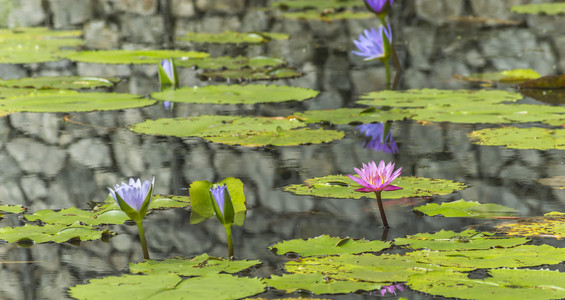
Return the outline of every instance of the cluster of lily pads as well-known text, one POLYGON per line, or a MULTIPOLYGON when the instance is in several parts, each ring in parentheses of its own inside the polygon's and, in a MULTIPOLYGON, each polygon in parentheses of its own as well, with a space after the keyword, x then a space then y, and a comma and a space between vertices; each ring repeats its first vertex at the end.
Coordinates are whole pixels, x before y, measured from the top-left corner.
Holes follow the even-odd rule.
MULTIPOLYGON (((262 293, 267 286, 288 292, 305 290, 317 295, 377 291, 382 294, 402 291, 405 286, 420 292, 448 297, 483 299, 525 297, 548 299, 565 297, 565 275, 557 271, 518 268, 555 264, 565 261, 565 249, 542 245, 527 245, 529 236, 564 238, 563 214, 555 212, 516 223, 499 225, 497 229, 501 234, 477 231, 423 233, 387 241, 358 240, 324 235, 306 240, 298 239, 279 242, 270 247, 277 255, 298 254, 300 258, 285 263, 286 275, 252 279, 246 274, 262 262, 255 260, 234 260, 231 225, 243 226, 246 209, 242 182, 234 177, 219 182, 197 181, 190 185, 190 196, 153 195, 153 181, 134 180, 113 187, 105 201, 92 209, 41 210, 29 215, 23 206, 0 205, 0 212, 22 214, 29 223, 22 227, 0 227, 0 239, 23 245, 50 242, 57 243, 111 238, 113 234, 108 226, 132 220, 138 225, 145 261, 130 264, 129 274, 90 280, 88 284, 70 287, 69 295, 82 299, 133 298, 192 298, 237 299, 262 293), (174 207, 191 209, 191 223, 198 223, 215 215, 226 230, 229 259, 211 257, 205 254, 190 259, 173 258, 162 261, 150 260, 142 223, 146 214, 174 207), (393 248, 404 250, 399 254, 384 253, 393 248)), ((552 128, 565 124, 565 108, 513 103, 523 98, 518 92, 494 90, 423 90, 373 92, 363 95, 357 103, 366 107, 299 112, 281 117, 205 116, 149 120, 130 126, 134 133, 201 138, 211 142, 252 147, 268 145, 283 146, 336 141, 346 135, 344 131, 317 128, 320 123, 339 125, 366 123, 358 129, 372 138, 365 144, 389 153, 398 151, 391 134, 390 121, 413 120, 423 122, 483 123, 492 124, 541 123, 544 127, 519 128, 507 127, 475 131, 469 135, 478 144, 533 149, 565 149, 565 133, 562 128, 552 128)), ((158 64, 162 90, 147 98, 121 93, 84 93, 76 90, 113 87, 120 79, 91 77, 45 77, 0 81, 0 116, 16 112, 70 112, 125 109, 155 105, 156 100, 173 103, 252 104, 285 101, 303 101, 318 96, 318 91, 296 87, 252 84, 246 85, 212 85, 201 87, 180 87, 175 66, 202 68, 201 78, 251 80, 297 77, 302 74, 279 58, 257 57, 211 57, 203 52, 170 50, 132 51, 78 51, 80 31, 50 31, 41 27, 0 31, 0 37, 7 45, 0 53, 0 63, 46 62, 65 58, 76 62, 116 64, 158 64)), ((368 192, 375 192, 384 225, 388 227, 381 199, 383 190, 386 199, 443 195, 465 188, 464 184, 448 180, 403 176, 390 164, 372 162, 357 170, 358 176, 330 175, 287 186, 282 189, 295 194, 327 198, 360 199, 368 192)), ((272 1, 285 18, 314 18, 322 20, 372 16, 356 10, 361 2, 356 0, 304 0, 300 1, 272 1)), ((413 208, 416 213, 430 216, 485 218, 515 216, 515 210, 502 205, 461 200, 441 204, 431 203, 413 208)), ((189 34, 182 40, 193 43, 259 43, 288 38, 286 34, 225 32, 217 35, 189 34)), ((382 59, 388 65, 391 35, 390 26, 367 31, 356 44, 362 57, 382 59)), ((393 0, 369 1, 365 4, 383 20, 393 0)), ((549 4, 526 7, 548 13, 549 4)), ((524 8, 520 6, 513 9, 521 12, 524 8)), ((558 11, 552 4, 550 12, 558 11)))

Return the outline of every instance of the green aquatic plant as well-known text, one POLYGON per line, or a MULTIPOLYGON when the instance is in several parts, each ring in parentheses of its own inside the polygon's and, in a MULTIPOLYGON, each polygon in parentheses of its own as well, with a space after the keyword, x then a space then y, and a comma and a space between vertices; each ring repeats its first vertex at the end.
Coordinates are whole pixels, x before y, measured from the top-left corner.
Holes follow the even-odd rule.
POLYGON ((381 195, 381 191, 391 191, 403 189, 402 188, 391 184, 396 178, 400 176, 402 168, 394 170, 395 165, 391 162, 385 165, 385 161, 381 160, 378 167, 374 161, 367 164, 363 164, 363 168, 359 169, 355 168, 354 169, 359 177, 351 175, 346 175, 351 179, 364 187, 355 190, 359 192, 374 192, 378 203, 380 213, 383 221, 383 225, 388 228, 389 227, 382 202, 381 195))
POLYGON ((120 185, 115 185, 114 189, 108 188, 112 196, 119 205, 121 210, 125 212, 136 224, 138 228, 143 254, 145 259, 149 259, 149 255, 142 222, 146 214, 152 198, 155 178, 154 177, 150 180, 146 180, 142 183, 140 179, 136 179, 130 178, 129 184, 123 183, 120 185))

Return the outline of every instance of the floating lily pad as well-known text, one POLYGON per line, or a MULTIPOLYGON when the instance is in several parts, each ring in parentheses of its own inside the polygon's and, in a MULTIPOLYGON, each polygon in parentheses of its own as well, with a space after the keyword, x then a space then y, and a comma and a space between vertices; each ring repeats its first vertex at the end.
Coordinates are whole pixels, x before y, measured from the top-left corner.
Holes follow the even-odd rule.
POLYGON ((488 249, 495 247, 512 247, 526 243, 529 240, 525 238, 510 238, 497 236, 493 236, 495 233, 479 232, 472 230, 466 230, 458 233, 451 231, 447 231, 441 230, 440 232, 430 233, 420 233, 402 238, 397 238, 393 241, 395 245, 404 245, 410 248, 415 249, 446 250, 465 250, 488 249))
POLYGON ((504 234, 514 236, 539 237, 560 239, 565 238, 565 214, 558 212, 550 212, 541 217, 524 218, 512 223, 506 223, 498 225, 496 227, 498 231, 504 234))
POLYGON ((451 298, 464 299, 483 299, 487 300, 498 299, 560 299, 565 298, 565 273, 557 271, 543 270, 513 269, 496 269, 487 271, 489 276, 483 279, 475 279, 469 278, 468 274, 457 272, 431 272, 425 275, 421 274, 415 275, 409 278, 407 284, 412 289, 429 294, 451 298))
POLYGON ((560 175, 562 176, 556 176, 549 178, 542 178, 537 180, 539 183, 544 185, 549 186, 555 189, 565 189, 565 175, 560 175))
MULTIPOLYGON (((165 118, 154 120, 147 120, 132 126, 131 130, 138 133, 157 135, 162 135, 182 137, 188 137, 192 136, 201 137, 206 135, 205 132, 217 127, 222 128, 227 124, 232 124, 234 120, 240 119, 242 117, 232 116, 211 116, 205 115, 205 116, 182 118, 165 118)), ((302 126, 296 122, 295 122, 296 126, 302 126)))
POLYGON ((451 90, 429 89, 413 89, 404 91, 392 91, 388 90, 377 92, 372 92, 362 95, 360 99, 367 99, 356 102, 367 105, 413 108, 421 107, 422 108, 432 108, 437 107, 442 108, 477 105, 481 104, 499 104, 505 102, 514 102, 523 98, 519 93, 499 90, 451 90))
POLYGON ((135 95, 122 93, 81 93, 74 91, 68 91, 62 90, 57 92, 39 92, 29 95, 18 97, 13 97, 0 101, 0 109, 11 111, 40 112, 62 112, 108 110, 112 110, 143 107, 154 104, 157 101, 141 98, 135 95))
POLYGON ((204 58, 210 55, 207 53, 191 51, 169 50, 107 50, 105 51, 85 51, 68 53, 62 56, 66 58, 74 61, 90 63, 111 64, 158 64, 162 59, 171 58, 179 60, 198 58, 204 58))
POLYGON ((335 124, 347 124, 355 122, 360 122, 365 123, 401 120, 409 117, 410 113, 400 110, 387 110, 389 111, 373 109, 343 108, 338 109, 316 110, 295 113, 290 117, 296 117, 308 123, 327 122, 335 124))
POLYGON ((369 18, 374 17, 374 14, 367 12, 358 12, 346 10, 345 11, 335 10, 326 10, 322 11, 316 10, 305 10, 307 11, 290 12, 281 14, 281 16, 288 19, 297 20, 316 20, 326 22, 330 22, 339 20, 356 19, 365 19, 369 18))
POLYGON ((458 217, 476 217, 483 218, 505 216, 514 216, 516 211, 515 209, 500 205, 491 203, 482 204, 475 201, 466 201, 461 199, 456 201, 438 204, 436 203, 431 203, 421 206, 415 207, 414 210, 429 216, 458 217))
MULTIPOLYGON (((517 149, 536 149, 540 150, 559 149, 565 149, 565 129, 553 129, 539 128, 535 127, 531 128, 502 127, 504 128, 489 128, 471 132, 469 135, 473 142, 480 145, 501 146, 517 149)), ((551 108, 555 109, 558 107, 553 107, 551 108)))
POLYGON ((351 293, 360 290, 371 290, 378 289, 383 285, 387 285, 396 282, 404 282, 411 276, 415 274, 423 274, 435 270, 440 270, 440 267, 429 264, 423 264, 399 255, 382 255, 364 254, 358 255, 345 254, 337 256, 303 258, 298 261, 291 261, 285 264, 285 269, 292 274, 286 274, 282 276, 272 276, 264 282, 273 287, 291 292, 298 290, 307 290, 315 294, 351 293))
POLYGON ((211 257, 206 254, 201 255, 191 259, 181 258, 173 258, 162 261, 148 260, 141 263, 130 264, 130 272, 134 273, 155 274, 174 274, 182 276, 204 276, 222 273, 236 273, 260 264, 261 262, 257 260, 233 260, 211 257))
POLYGON ((218 70, 212 71, 206 71, 198 74, 199 79, 204 80, 239 82, 247 81, 266 80, 272 80, 288 78, 294 78, 303 76, 303 73, 292 67, 275 67, 277 68, 237 69, 218 70))
POLYGON ((0 40, 11 40, 15 39, 20 40, 35 40, 39 39, 62 38, 79 38, 82 34, 82 30, 51 30, 46 27, 19 27, 21 28, 5 29, 0 29, 0 40))
MULTIPOLYGON (((565 104, 565 88, 555 89, 535 89, 523 88, 525 89, 520 89, 520 93, 526 97, 529 97, 544 103, 553 104, 565 104)), ((561 124, 565 124, 565 120, 562 120, 561 124)))
POLYGON ((530 69, 516 69, 514 70, 507 70, 499 72, 490 72, 484 73, 472 74, 468 76, 462 76, 463 79, 470 81, 495 82, 508 83, 516 83, 523 82, 528 80, 540 78, 542 76, 535 71, 530 69))
POLYGON ((150 275, 134 275, 112 276, 99 279, 91 279, 89 283, 85 285, 78 285, 70 288, 69 292, 72 297, 80 299, 100 300, 121 299, 167 299, 171 300, 180 299, 220 299, 224 300, 237 299, 254 295, 263 292, 265 288, 264 284, 260 280, 256 278, 237 277, 225 274, 217 274, 183 279, 177 275, 171 274, 154 274, 150 275))
POLYGON ((316 97, 319 92, 314 90, 297 87, 266 85, 210 85, 203 87, 188 87, 179 89, 153 93, 151 96, 156 99, 166 101, 192 103, 229 104, 248 104, 278 102, 289 101, 293 100, 300 101, 316 97))
POLYGON ((180 60, 175 60, 175 65, 179 67, 197 67, 203 69, 213 70, 218 69, 238 69, 247 67, 250 68, 255 68, 276 67, 284 65, 285 61, 281 58, 265 57, 264 56, 248 57, 243 56, 233 57, 223 56, 225 57, 211 57, 198 59, 180 60))
POLYGON ((317 237, 305 240, 301 239, 286 240, 275 244, 268 248, 276 251, 276 254, 281 255, 290 252, 296 253, 303 257, 325 255, 352 254, 367 252, 377 252, 390 247, 391 243, 377 240, 373 241, 368 241, 364 239, 358 240, 350 238, 345 238, 331 237, 328 235, 322 235, 317 237))
POLYGON ((6 227, 0 228, 0 239, 11 243, 23 240, 30 240, 39 243, 51 242, 62 243, 75 238, 84 241, 100 239, 105 234, 110 234, 109 231, 101 231, 89 226, 81 225, 77 222, 69 226, 58 224, 51 224, 40 226, 27 224, 19 227, 6 227))
POLYGON ((229 30, 221 33, 197 33, 191 32, 182 37, 178 38, 178 40, 187 41, 198 43, 232 43, 236 44, 243 43, 255 44, 264 43, 274 39, 277 40, 288 39, 290 35, 283 33, 259 32, 234 32, 229 30))
MULTIPOLYGON (((329 175, 329 176, 307 179, 304 184, 297 184, 284 187, 283 190, 289 192, 299 195, 306 195, 329 198, 346 198, 359 199, 365 197, 371 198, 375 195, 372 193, 357 192, 354 190, 362 187, 345 175, 329 175)), ((404 188, 401 190, 382 192, 383 199, 397 199, 407 197, 419 197, 435 195, 445 195, 465 188, 466 186, 462 183, 449 180, 425 178, 421 177, 399 177, 394 181, 394 185, 404 188)))
POLYGON ((541 3, 537 4, 532 4, 520 5, 512 6, 511 11, 518 13, 529 14, 543 14, 552 15, 561 14, 565 13, 565 3, 541 3))
POLYGON ((313 144, 326 143, 338 140, 344 137, 344 132, 333 130, 314 129, 302 128, 303 129, 283 130, 278 130, 270 132, 265 130, 259 131, 227 131, 217 135, 205 137, 209 141, 231 145, 238 145, 250 147, 259 147, 268 145, 277 146, 294 146, 304 144, 313 144))
POLYGON ((111 87, 120 81, 116 78, 86 77, 74 76, 59 76, 55 77, 39 77, 15 79, 0 81, 0 85, 10 87, 45 89, 49 88, 60 89, 79 89, 88 88, 107 87, 111 87))
POLYGON ((272 1, 271 4, 272 7, 278 7, 284 10, 291 9, 309 9, 313 8, 322 10, 330 8, 335 8, 358 7, 363 7, 363 3, 353 0, 288 0, 284 1, 272 1))
POLYGON ((4 212, 5 213, 11 213, 15 214, 20 213, 25 211, 25 209, 23 206, 19 205, 0 205, 0 211, 4 212))
POLYGON ((557 248, 547 245, 542 245, 538 246, 532 245, 521 245, 511 248, 497 248, 485 250, 461 251, 456 250, 452 251, 433 251, 425 250, 410 252, 405 254, 406 259, 411 259, 419 262, 432 264, 444 267, 459 268, 462 270, 507 267, 511 268, 518 267, 529 267, 547 264, 557 264, 565 260, 565 249, 561 248, 557 248))
POLYGON ((546 76, 524 82, 519 85, 521 89, 560 89, 565 88, 565 75, 559 75, 555 76, 546 76))
POLYGON ((0 85, 0 98, 7 98, 11 97, 20 96, 31 94, 36 92, 36 89, 30 88, 19 88, 1 87, 0 85))

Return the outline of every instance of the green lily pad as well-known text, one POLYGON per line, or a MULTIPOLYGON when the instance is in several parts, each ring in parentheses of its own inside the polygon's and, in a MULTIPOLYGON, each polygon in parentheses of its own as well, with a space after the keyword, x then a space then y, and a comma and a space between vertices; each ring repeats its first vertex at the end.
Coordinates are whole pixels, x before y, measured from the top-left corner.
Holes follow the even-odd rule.
POLYGON ((58 76, 56 77, 39 77, 15 79, 0 81, 1 86, 24 88, 47 89, 47 88, 62 89, 80 89, 87 88, 110 87, 116 84, 120 80, 117 78, 83 77, 77 76, 58 76))
POLYGON ((377 252, 390 247, 391 243, 377 240, 373 241, 368 241, 364 239, 358 240, 350 238, 345 238, 331 237, 328 235, 323 235, 306 240, 300 239, 286 240, 275 244, 268 248, 277 252, 276 254, 281 255, 290 252, 296 253, 303 257, 325 255, 352 254, 367 252, 377 252))
POLYGON ((547 245, 521 245, 511 248, 497 248, 485 250, 461 251, 456 250, 452 251, 435 251, 423 250, 406 253, 405 257, 419 262, 432 264, 444 267, 459 268, 463 270, 474 269, 507 267, 511 268, 518 267, 530 267, 548 264, 557 264, 565 260, 565 249, 561 248, 557 248, 547 245))
POLYGON ((73 297, 79 299, 101 300, 120 299, 220 299, 224 300, 237 299, 254 295, 263 292, 265 288, 264 284, 260 280, 255 278, 237 277, 225 274, 216 274, 199 277, 192 277, 184 280, 177 275, 171 274, 152 274, 150 275, 134 275, 112 276, 99 279, 91 279, 89 283, 85 285, 79 285, 69 288, 69 294, 73 297))
POLYGON ((519 85, 520 89, 560 89, 565 88, 565 75, 559 75, 555 76, 546 76, 524 82, 519 85))
POLYGON ((404 91, 394 91, 388 90, 377 92, 372 92, 362 95, 360 99, 367 99, 358 101, 357 103, 374 106, 383 106, 413 108, 432 108, 436 107, 440 108, 444 108, 464 106, 475 106, 487 104, 499 104, 505 102, 514 102, 522 98, 521 94, 514 92, 498 90, 451 90, 429 89, 413 89, 404 91))
POLYGON ((250 68, 255 68, 276 67, 284 65, 285 61, 281 58, 265 57, 264 56, 248 57, 243 56, 233 57, 223 56, 225 57, 211 57, 198 59, 180 60, 175 60, 175 65, 178 67, 197 67, 203 69, 213 70, 220 69, 238 69, 247 67, 250 68))
POLYGON ((197 58, 204 58, 210 55, 207 53, 191 51, 169 50, 107 50, 105 51, 87 51, 67 53, 63 55, 66 58, 74 61, 90 63, 111 64, 159 64, 162 59, 173 58, 177 60, 181 60, 197 58))
POLYGON ((287 293, 306 290, 318 295, 325 294, 330 294, 353 293, 359 291, 368 291, 380 289, 384 284, 371 282, 367 282, 348 280, 337 280, 320 273, 300 274, 283 274, 282 276, 274 275, 269 278, 263 279, 268 285, 281 290, 286 290, 287 293))
POLYGON ((499 299, 560 299, 565 298, 565 273, 557 271, 543 270, 513 269, 496 269, 488 271, 489 276, 483 279, 475 279, 469 278, 468 274, 457 272, 432 272, 424 275, 420 274, 409 277, 407 284, 412 289, 429 294, 451 298, 466 299, 482 299, 486 300, 499 299))
POLYGON ((206 81, 208 80, 237 82, 263 80, 272 80, 288 78, 296 78, 304 75, 303 73, 292 67, 275 67, 277 68, 235 69, 206 71, 198 74, 199 79, 206 81))
POLYGON ((288 39, 290 35, 283 33, 259 32, 234 32, 229 30, 221 33, 197 33, 191 32, 182 37, 178 38, 178 40, 193 42, 198 43, 232 43, 237 44, 241 43, 258 44, 267 42, 274 39, 277 40, 288 39))
POLYGON ((0 109, 11 111, 40 112, 61 112, 107 110, 112 110, 143 107, 154 104, 157 101, 141 98, 135 95, 122 93, 81 93, 74 91, 69 91, 61 90, 57 92, 38 92, 30 95, 8 98, 0 101, 0 109))
POLYGON ((338 108, 340 109, 313 110, 302 112, 297 112, 290 117, 295 117, 308 123, 328 122, 335 124, 347 124, 357 122, 367 123, 400 120, 410 117, 411 114, 402 110, 387 110, 389 111, 373 109, 345 108, 338 108))
POLYGON ((0 211, 4 212, 5 213, 11 213, 15 214, 20 213, 25 211, 25 209, 23 206, 19 205, 0 205, 0 211))
MULTIPOLYGON (((299 195, 305 195, 329 198, 346 198, 359 199, 364 197, 373 198, 374 194, 370 193, 357 192, 354 190, 362 187, 345 175, 331 175, 323 177, 318 177, 305 180, 305 184, 298 184, 286 186, 282 190, 299 195)), ((449 180, 425 178, 421 177, 399 177, 392 184, 404 188, 401 190, 382 192, 383 199, 397 199, 407 197, 421 197, 435 195, 445 195, 465 188, 466 186, 462 183, 449 180)))
POLYGON ((309 9, 313 8, 321 10, 332 8, 363 7, 363 3, 353 0, 286 0, 284 1, 271 1, 271 7, 278 7, 285 10, 290 9, 309 9))
POLYGON ((134 273, 155 274, 174 274, 182 276, 204 276, 222 273, 236 273, 260 264, 261 262, 257 260, 233 260, 211 257, 206 254, 201 255, 191 259, 181 258, 173 258, 162 261, 148 260, 141 263, 130 264, 130 272, 134 273))
POLYGON ((510 238, 497 236, 493 236, 495 233, 479 232, 472 230, 466 230, 459 233, 441 230, 440 232, 430 233, 420 233, 402 238, 397 238, 393 241, 395 245, 405 245, 412 249, 448 250, 465 250, 488 249, 495 247, 504 247, 502 248, 512 247, 523 244, 529 241, 527 238, 510 238))
POLYGON ((515 236, 553 238, 560 239, 565 238, 565 213, 557 212, 550 212, 541 217, 522 218, 514 222, 501 224, 496 226, 496 229, 500 232, 506 235, 515 236))
POLYGON ((233 116, 226 116, 206 115, 202 116, 185 118, 165 118, 154 120, 147 120, 143 122, 135 124, 131 128, 132 131, 139 133, 155 135, 163 135, 181 137, 188 137, 192 136, 199 137, 206 136, 205 131, 217 128, 224 128, 226 124, 231 124, 235 120, 241 119, 241 117, 233 116))
POLYGON ((90 226, 81 225, 77 222, 69 226, 60 224, 51 224, 40 226, 27 224, 19 227, 6 227, 0 228, 0 239, 5 240, 10 243, 17 242, 23 240, 30 240, 39 243, 51 242, 62 243, 75 238, 85 241, 100 239, 105 234, 110 234, 108 230, 104 231, 97 230, 90 226))
POLYGON ((541 75, 535 71, 531 69, 515 69, 513 70, 507 70, 499 72, 490 72, 484 73, 472 74, 468 76, 462 76, 462 78, 468 81, 498 82, 505 83, 519 83, 527 80, 536 79, 541 77, 541 75))
POLYGON ((20 96, 31 94, 36 92, 36 89, 30 88, 29 89, 25 88, 19 88, 1 87, 0 85, 0 98, 7 98, 11 97, 20 96))
MULTIPOLYGON (((535 127, 531 128, 502 127, 504 128, 489 128, 471 132, 469 136, 473 142, 480 145, 501 146, 517 149, 536 149, 540 150, 559 149, 565 149, 565 129, 553 129, 539 128, 535 127)), ((559 107, 551 107, 553 110, 559 107)))
POLYGON ((343 11, 337 10, 327 10, 323 11, 317 10, 306 10, 304 11, 282 13, 281 16, 284 18, 294 20, 315 20, 325 22, 330 22, 339 20, 360 19, 366 19, 374 17, 374 14, 369 12, 358 12, 347 10, 343 11))
POLYGON ((414 210, 429 216, 458 217, 476 217, 483 218, 505 216, 511 216, 515 215, 516 211, 515 209, 500 205, 491 203, 482 204, 475 201, 466 201, 461 199, 456 201, 438 204, 436 203, 431 203, 421 206, 415 207, 414 210))
POLYGON ((316 97, 319 92, 309 89, 296 87, 267 85, 210 85, 203 87, 188 87, 174 90, 152 93, 152 97, 158 100, 166 101, 190 103, 230 104, 248 104, 278 102, 291 101, 291 100, 300 101, 316 97))
POLYGON ((302 129, 267 131, 249 131, 245 132, 239 131, 227 131, 217 135, 204 138, 210 141, 230 145, 239 145, 249 147, 258 147, 270 145, 275 146, 293 146, 305 144, 313 144, 326 143, 338 140, 344 137, 344 132, 334 130, 330 130, 302 128, 302 129))
POLYGON ((62 38, 79 38, 82 34, 82 30, 51 30, 46 27, 19 27, 21 28, 5 29, 0 29, 0 41, 9 40, 34 40, 39 39, 62 38))
POLYGON ((527 14, 541 14, 554 15, 561 14, 565 13, 565 3, 541 3, 537 4, 532 4, 520 5, 512 6, 511 11, 518 13, 527 14))

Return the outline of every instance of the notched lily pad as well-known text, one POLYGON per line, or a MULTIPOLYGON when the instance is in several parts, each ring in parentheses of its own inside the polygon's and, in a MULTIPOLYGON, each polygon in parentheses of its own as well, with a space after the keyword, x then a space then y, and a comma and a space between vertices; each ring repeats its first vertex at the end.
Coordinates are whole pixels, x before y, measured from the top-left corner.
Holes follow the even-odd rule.
MULTIPOLYGON (((365 197, 371 198, 375 196, 371 193, 367 193, 357 192, 354 190, 362 187, 345 175, 329 175, 329 176, 307 179, 304 184, 297 184, 284 187, 283 190, 289 192, 299 195, 305 195, 329 198, 346 198, 359 199, 365 197)), ((462 183, 449 180, 416 177, 399 177, 392 183, 404 189, 400 190, 383 192, 381 196, 385 199, 397 199, 407 197, 418 197, 449 194, 467 187, 462 183)))
POLYGON ((24 212, 25 210, 25 208, 23 206, 19 205, 0 205, 0 211, 6 213, 11 213, 15 214, 24 212))
POLYGON ((430 233, 420 233, 402 238, 397 238, 393 241, 395 245, 403 245, 413 249, 448 250, 465 250, 488 249, 495 247, 512 247, 523 244, 529 241, 527 238, 510 238, 498 236, 493 236, 495 233, 482 232, 478 232, 474 230, 466 230, 458 233, 451 231, 447 231, 441 230, 440 232, 430 233))
POLYGON ((488 218, 504 216, 513 216, 516 214, 516 210, 512 208, 496 204, 490 203, 482 204, 475 201, 466 201, 461 199, 456 201, 438 204, 436 203, 431 203, 421 206, 415 207, 414 210, 429 216, 458 217, 467 217, 488 218))
POLYGON ((63 55, 67 59, 79 62, 109 64, 159 64, 162 59, 173 58, 176 60, 183 60, 197 58, 204 58, 209 56, 209 53, 191 51, 169 50, 107 50, 91 51, 71 52, 63 55))
POLYGON ((243 43, 256 44, 263 43, 267 42, 271 40, 275 40, 288 39, 290 35, 283 33, 259 32, 234 32, 229 30, 221 33, 193 33, 195 32, 187 33, 185 36, 178 38, 178 40, 199 43, 231 43, 238 44, 243 43))
POLYGON ((391 243, 377 240, 375 241, 368 241, 364 239, 359 240, 348 238, 331 237, 328 235, 323 235, 305 240, 301 239, 286 240, 275 244, 268 248, 275 251, 277 255, 282 255, 291 252, 296 253, 303 257, 326 255, 351 254, 356 254, 366 252, 377 252, 390 247, 391 243))
POLYGON ((203 87, 188 87, 179 89, 153 93, 151 96, 156 99, 166 101, 192 103, 229 104, 248 104, 293 101, 301 101, 316 97, 319 92, 314 90, 297 87, 266 85, 252 85, 211 85, 203 87))
MULTIPOLYGON (((565 129, 554 129, 538 128, 536 127, 530 128, 502 127, 504 128, 489 128, 471 132, 469 136, 473 142, 480 145, 501 146, 516 149, 536 149, 541 150, 558 149, 562 150, 565 149, 565 129)), ((551 108, 555 109, 558 107, 553 107, 551 108)))
POLYGON ((565 3, 540 3, 538 4, 529 4, 512 6, 511 11, 518 13, 527 14, 541 14, 554 15, 561 14, 565 13, 565 3))
POLYGON ((191 259, 181 258, 173 258, 162 261, 148 260, 141 263, 130 263, 130 272, 134 273, 155 274, 175 274, 181 276, 206 276, 214 274, 227 273, 231 274, 236 273, 260 264, 261 262, 257 260, 233 260, 211 257, 206 254, 201 255, 191 259))
POLYGON ((81 93, 74 91, 69 91, 61 90, 57 92, 44 91, 28 95, 8 98, 0 101, 0 110, 27 112, 78 112, 102 110, 112 110, 143 107, 154 104, 157 101, 141 98, 136 95, 121 93, 81 93))
POLYGON ((109 234, 111 232, 98 230, 90 226, 79 225, 78 221, 69 226, 60 224, 51 224, 40 226, 28 224, 18 227, 6 227, 0 228, 0 239, 5 240, 10 243, 18 242, 20 240, 28 240, 33 241, 36 243, 42 243, 49 242, 62 243, 72 239, 77 239, 84 241, 100 239, 105 234, 109 234))
POLYGON ((513 269, 494 269, 488 271, 488 276, 483 279, 470 279, 467 273, 453 272, 432 272, 424 275, 420 274, 409 277, 407 284, 412 289, 429 294, 451 298, 466 299, 482 299, 486 300, 497 299, 560 299, 565 298, 565 273, 557 271, 543 270, 513 269))
POLYGON ((557 212, 550 212, 541 217, 523 218, 513 222, 496 225, 497 231, 507 235, 514 236, 539 237, 560 239, 565 238, 565 213, 557 212))
POLYGON ((249 68, 239 69, 233 69, 209 71, 205 71, 199 74, 198 75, 199 79, 207 81, 207 80, 222 81, 238 82, 264 80, 270 80, 294 78, 302 76, 304 74, 293 67, 277 67, 275 68, 257 68, 253 69, 249 68))
POLYGON ((329 122, 335 124, 347 124, 355 122, 369 123, 374 122, 380 122, 402 120, 409 117, 411 114, 402 110, 386 110, 372 109, 350 108, 338 108, 340 109, 313 110, 302 112, 298 112, 289 117, 296 117, 308 123, 329 122))
POLYGON ((117 78, 85 77, 77 76, 57 76, 55 77, 39 77, 15 79, 0 81, 1 86, 24 88, 45 89, 80 89, 87 88, 110 87, 114 86, 120 80, 117 78))

